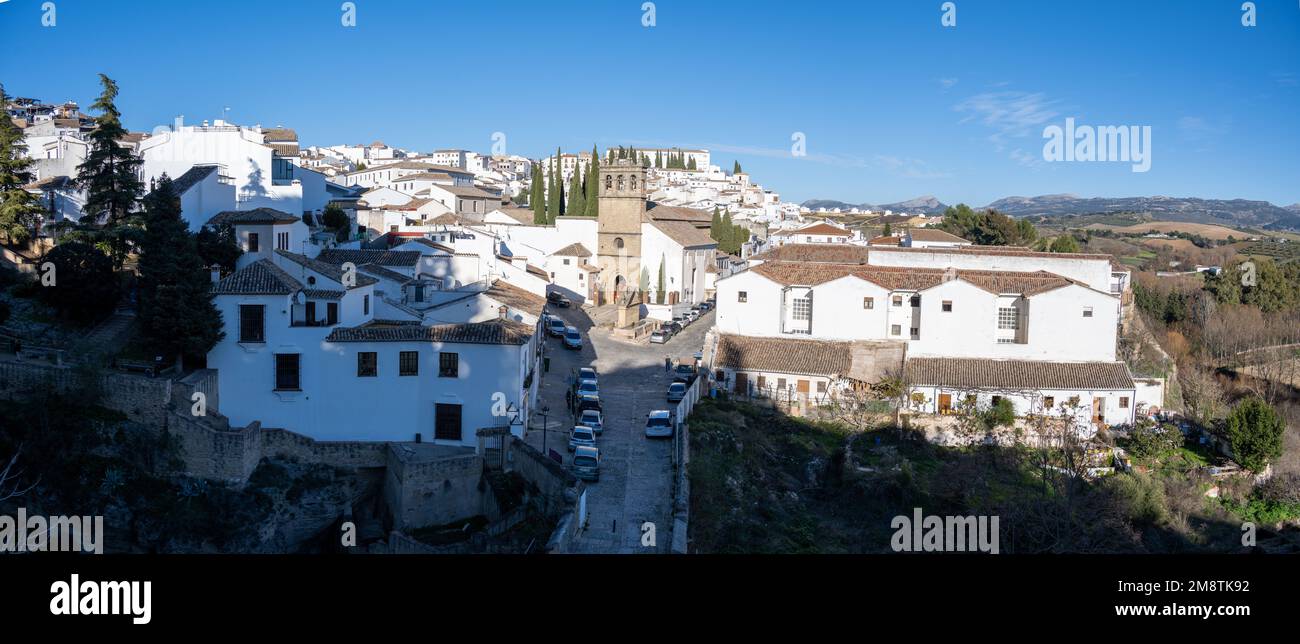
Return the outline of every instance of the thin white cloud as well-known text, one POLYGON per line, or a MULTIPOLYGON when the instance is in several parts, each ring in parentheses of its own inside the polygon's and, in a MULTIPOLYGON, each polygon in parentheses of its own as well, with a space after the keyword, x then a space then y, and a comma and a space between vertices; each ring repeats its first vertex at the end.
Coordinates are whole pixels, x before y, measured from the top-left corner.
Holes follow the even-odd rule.
POLYGON ((938 82, 944 91, 951 89, 954 85, 958 83, 958 78, 939 78, 938 82))
POLYGON ((1042 126, 1057 117, 1059 101, 1048 99, 1044 94, 1015 91, 993 91, 971 96, 956 104, 953 109, 966 115, 960 123, 977 122, 993 130, 987 138, 1000 151, 1005 149, 1010 139, 1041 135, 1042 126))

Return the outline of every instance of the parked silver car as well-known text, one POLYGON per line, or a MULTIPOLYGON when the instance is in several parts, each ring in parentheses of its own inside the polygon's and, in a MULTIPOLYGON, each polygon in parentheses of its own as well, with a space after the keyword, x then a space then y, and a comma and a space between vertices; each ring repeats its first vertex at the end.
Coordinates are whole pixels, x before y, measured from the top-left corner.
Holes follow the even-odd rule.
POLYGON ((596 438, 595 433, 592 428, 580 425, 573 427, 568 444, 568 451, 575 451, 576 448, 584 446, 596 447, 596 438))
POLYGON ((572 472, 577 478, 588 481, 599 481, 599 474, 600 454, 599 449, 593 446, 581 446, 576 448, 572 465, 572 472))
POLYGON ((590 427, 598 437, 603 434, 603 419, 600 410, 587 409, 582 411, 578 421, 580 425, 590 427))

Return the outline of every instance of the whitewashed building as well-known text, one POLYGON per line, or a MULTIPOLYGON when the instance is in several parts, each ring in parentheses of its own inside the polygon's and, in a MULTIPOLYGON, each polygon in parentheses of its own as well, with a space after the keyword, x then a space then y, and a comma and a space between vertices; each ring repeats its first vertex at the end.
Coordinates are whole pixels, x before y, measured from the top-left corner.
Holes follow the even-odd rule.
POLYGON ((744 360, 745 350, 720 351, 719 375, 732 389, 748 395, 761 375, 767 387, 777 378, 792 382, 797 395, 834 394, 835 383, 862 382, 847 371, 847 358, 829 359, 824 357, 860 342, 893 344, 901 350, 889 357, 891 364, 872 369, 855 363, 857 373, 905 372, 916 393, 923 395, 922 411, 949 413, 970 394, 983 404, 992 402, 991 396, 1008 397, 1021 414, 1050 401, 1054 409, 1069 400, 1091 410, 1092 420, 1111 424, 1133 421, 1135 386, 1124 364, 1116 359, 1122 293, 1113 292, 1109 255, 1042 253, 1016 248, 981 247, 891 248, 814 243, 785 245, 754 257, 749 268, 717 280, 717 327, 723 347, 764 338, 764 352, 786 356, 791 364, 820 365, 818 373, 781 372, 770 363, 759 369, 744 360))

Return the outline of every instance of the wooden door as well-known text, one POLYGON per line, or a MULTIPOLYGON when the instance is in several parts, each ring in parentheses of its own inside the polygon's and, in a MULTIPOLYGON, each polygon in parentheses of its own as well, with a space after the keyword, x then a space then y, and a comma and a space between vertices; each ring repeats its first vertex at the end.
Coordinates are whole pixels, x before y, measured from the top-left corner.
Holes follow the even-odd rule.
POLYGON ((746 373, 740 372, 735 373, 735 379, 734 392, 741 395, 746 395, 748 392, 748 378, 746 373))
POLYGON ((461 441, 462 437, 461 423, 462 419, 462 406, 458 404, 435 403, 435 439, 444 440, 461 441))
POLYGON ((938 398, 939 408, 938 410, 940 414, 947 414, 952 412, 952 398, 951 394, 945 393, 941 393, 938 398))
POLYGON ((1104 422, 1105 397, 1098 397, 1093 399, 1093 420, 1096 422, 1104 422))

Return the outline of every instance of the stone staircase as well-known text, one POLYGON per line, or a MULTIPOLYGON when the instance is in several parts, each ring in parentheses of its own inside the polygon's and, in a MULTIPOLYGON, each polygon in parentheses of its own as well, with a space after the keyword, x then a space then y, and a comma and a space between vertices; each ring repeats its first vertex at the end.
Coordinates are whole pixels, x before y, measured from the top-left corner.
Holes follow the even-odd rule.
POLYGON ((129 309, 120 308, 95 327, 77 344, 77 353, 95 353, 114 354, 121 350, 131 336, 131 332, 136 319, 135 312, 129 309))

